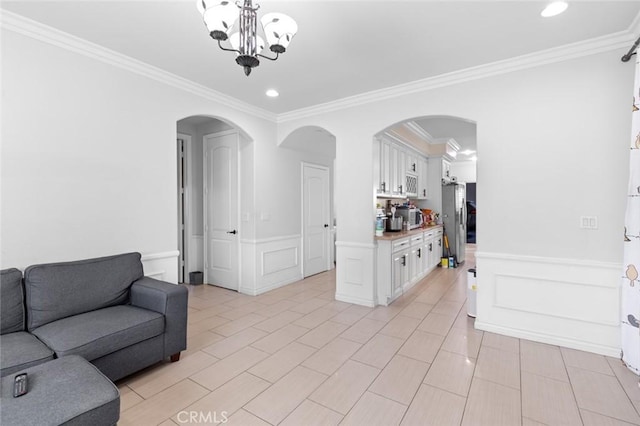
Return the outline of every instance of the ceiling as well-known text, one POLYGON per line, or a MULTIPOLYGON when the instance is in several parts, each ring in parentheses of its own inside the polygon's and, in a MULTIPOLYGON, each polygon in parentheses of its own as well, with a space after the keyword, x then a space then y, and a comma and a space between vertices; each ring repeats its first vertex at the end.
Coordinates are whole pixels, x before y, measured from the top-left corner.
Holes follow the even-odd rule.
MULTIPOLYGON (((511 58, 597 37, 628 30, 640 14, 640 1, 572 0, 566 13, 552 18, 541 18, 540 12, 548 2, 535 0, 515 1, 401 0, 324 0, 257 1, 261 5, 258 16, 276 11, 288 14, 298 22, 299 30, 287 51, 275 63, 265 60, 247 77, 235 62, 233 53, 221 51, 209 36, 193 0, 144 0, 114 1, 80 0, 68 1, 2 0, 0 7, 162 69, 181 77, 275 114, 280 114, 447 73, 511 58), (280 98, 267 98, 264 92, 270 88, 278 89, 280 98)), ((413 142, 428 151, 426 143, 453 139, 465 150, 476 150, 476 124, 450 117, 427 117, 413 120, 408 124, 422 129, 429 136, 413 142)), ((325 137, 312 128, 304 129, 306 139, 325 137)), ((395 126, 399 132, 406 131, 405 122, 395 126)), ((468 160, 471 156, 459 155, 458 160, 468 160)))
POLYGON ((94 1, 17 1, 3 0, 0 7, 137 59, 270 112, 278 114, 333 101, 347 97, 600 36, 628 29, 640 11, 640 1, 572 1, 566 13, 553 18, 541 18, 540 13, 546 1, 524 1, 362 1, 331 0, 262 1, 259 15, 273 11, 285 12, 297 21, 300 29, 285 54, 275 62, 263 60, 248 78, 235 62, 233 53, 221 51, 209 37, 193 0, 165 1, 94 1), (280 98, 267 98, 264 93, 269 87, 280 91, 280 98))

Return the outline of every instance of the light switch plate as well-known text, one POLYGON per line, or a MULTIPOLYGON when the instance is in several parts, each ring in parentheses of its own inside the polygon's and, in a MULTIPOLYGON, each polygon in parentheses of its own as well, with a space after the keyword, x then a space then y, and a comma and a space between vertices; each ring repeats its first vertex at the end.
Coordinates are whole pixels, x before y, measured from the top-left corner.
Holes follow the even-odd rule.
POLYGON ((596 216, 581 216, 580 219, 580 228, 583 229, 588 229, 593 230, 598 229, 598 217, 596 216))

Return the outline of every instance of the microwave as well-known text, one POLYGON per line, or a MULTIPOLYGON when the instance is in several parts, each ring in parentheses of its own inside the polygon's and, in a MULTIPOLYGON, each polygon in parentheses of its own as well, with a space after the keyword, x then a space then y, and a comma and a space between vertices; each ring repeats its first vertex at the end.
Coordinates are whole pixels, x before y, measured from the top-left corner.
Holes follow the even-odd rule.
POLYGON ((396 210, 396 216, 403 216, 403 222, 409 222, 409 229, 413 229, 420 228, 423 223, 423 216, 421 210, 416 208, 412 208, 400 206, 396 210))

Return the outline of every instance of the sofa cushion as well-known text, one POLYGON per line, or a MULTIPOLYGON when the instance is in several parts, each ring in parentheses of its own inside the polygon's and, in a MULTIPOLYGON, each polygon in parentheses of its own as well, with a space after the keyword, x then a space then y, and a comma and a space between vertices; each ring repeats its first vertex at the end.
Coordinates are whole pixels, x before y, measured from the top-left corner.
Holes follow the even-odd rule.
POLYGON ((2 409, 0 413, 0 424, 5 425, 24 425, 111 426, 116 424, 119 419, 120 397, 117 387, 94 366, 80 357, 68 356, 28 369, 28 393, 18 398, 12 398, 13 377, 2 378, 1 389, 2 409))
POLYGON ((26 332, 14 332, 16 333, 3 334, 0 338, 0 376, 4 376, 21 371, 27 368, 53 359, 54 352, 34 336, 26 332))
POLYGON ((164 332, 164 315, 152 311, 127 305, 118 305, 66 318, 49 323, 32 331, 37 337, 54 351, 58 357, 75 354, 81 356, 90 361, 134 344, 159 335, 164 332))
POLYGON ((22 283, 22 272, 15 268, 0 270, 0 334, 10 333, 24 330, 24 299, 22 283))
POLYGON ((139 252, 113 256, 70 262, 29 266, 25 271, 26 306, 27 312, 27 329, 30 331, 53 321, 107 307, 127 303, 129 296, 129 289, 132 283, 144 275, 139 252))

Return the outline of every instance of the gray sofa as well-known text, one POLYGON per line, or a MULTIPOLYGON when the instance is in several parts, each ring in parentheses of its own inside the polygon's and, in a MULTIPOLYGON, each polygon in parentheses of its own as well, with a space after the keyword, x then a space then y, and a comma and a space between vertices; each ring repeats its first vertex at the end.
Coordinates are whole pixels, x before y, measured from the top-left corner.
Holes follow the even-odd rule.
POLYGON ((177 361, 182 350, 186 349, 187 291, 184 287, 145 277, 139 252, 71 262, 36 265, 26 268, 23 279, 19 269, 2 270, 1 299, 0 374, 4 376, 47 361, 69 355, 79 355, 92 363, 112 381, 117 380, 166 358, 177 361))

